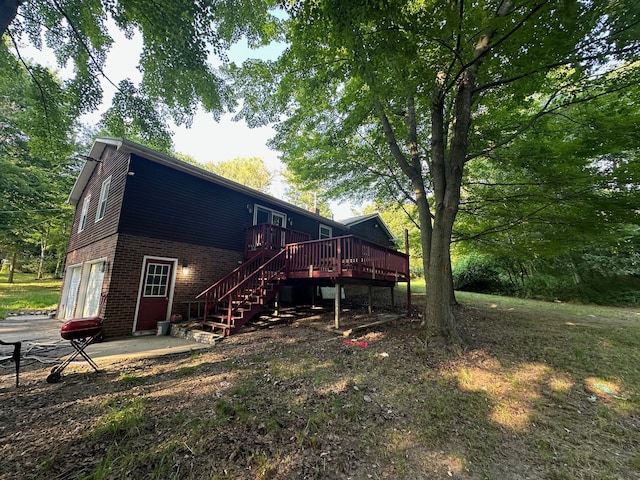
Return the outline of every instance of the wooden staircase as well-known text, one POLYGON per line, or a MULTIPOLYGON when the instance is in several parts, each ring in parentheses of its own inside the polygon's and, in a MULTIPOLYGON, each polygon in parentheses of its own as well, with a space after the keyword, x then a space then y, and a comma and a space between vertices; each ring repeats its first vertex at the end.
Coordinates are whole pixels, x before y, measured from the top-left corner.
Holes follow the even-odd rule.
POLYGON ((233 271, 200 294, 197 298, 205 297, 204 318, 202 322, 202 327, 225 336, 231 335, 258 313, 265 309, 266 305, 275 297, 282 287, 282 282, 286 277, 286 250, 282 250, 270 259, 263 255, 257 255, 246 261, 233 271))

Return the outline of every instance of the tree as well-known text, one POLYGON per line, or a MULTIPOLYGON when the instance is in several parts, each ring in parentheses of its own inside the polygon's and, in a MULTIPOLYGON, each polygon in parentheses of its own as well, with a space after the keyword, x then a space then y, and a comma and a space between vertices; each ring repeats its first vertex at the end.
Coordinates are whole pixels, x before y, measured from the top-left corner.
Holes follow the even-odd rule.
POLYGON ((291 3, 286 22, 286 36, 291 45, 276 62, 247 62, 237 76, 238 85, 247 93, 241 113, 253 123, 279 120, 274 146, 283 151, 283 161, 296 173, 327 185, 328 189, 345 195, 357 188, 362 198, 374 195, 372 191, 393 190, 395 198, 406 196, 417 205, 427 286, 426 318, 428 330, 453 342, 457 341, 450 259, 450 241, 459 207, 466 164, 487 156, 526 134, 545 115, 562 112, 565 107, 594 99, 637 83, 640 69, 638 65, 640 5, 635 1, 603 2, 540 0, 521 2, 507 0, 463 1, 395 1, 354 3, 336 0, 291 3))
POLYGON ((283 175, 287 186, 285 190, 285 198, 288 202, 305 209, 309 211, 317 212, 319 214, 328 218, 332 218, 332 212, 326 196, 322 190, 311 183, 307 181, 300 182, 292 172, 287 170, 283 175))
POLYGON ((566 108, 561 114, 549 115, 538 120, 526 135, 515 139, 509 146, 474 162, 467 169, 460 211, 454 232, 454 239, 460 252, 491 255, 509 275, 514 289, 522 289, 533 271, 543 267, 560 275, 570 273, 576 282, 594 272, 603 275, 628 274, 635 271, 632 239, 640 218, 640 148, 640 106, 638 85, 630 89, 566 108))
POLYGON ((6 50, 6 44, 2 43, 0 47, 0 69, 7 73, 0 78, 0 248, 11 256, 10 283, 19 254, 29 249, 31 241, 39 245, 42 257, 52 246, 52 238, 57 230, 64 229, 69 219, 70 208, 63 206, 67 194, 73 183, 71 155, 75 152, 71 136, 74 125, 74 117, 66 95, 59 81, 51 72, 36 66, 30 66, 30 73, 6 50))
POLYGON ((238 157, 234 159, 220 162, 209 162, 200 166, 204 169, 259 191, 263 192, 267 191, 272 181, 272 175, 267 168, 262 159, 257 157, 245 158, 238 157))
POLYGON ((143 48, 138 69, 143 73, 140 85, 136 86, 126 79, 117 85, 118 93, 112 114, 106 117, 107 125, 122 128, 126 125, 139 135, 148 128, 162 129, 164 118, 169 114, 177 124, 189 124, 199 105, 216 116, 234 104, 234 99, 221 74, 211 63, 214 55, 224 62, 229 46, 243 37, 253 46, 278 35, 278 21, 269 11, 271 0, 250 2, 208 0, 201 2, 178 0, 103 1, 99 0, 0 0, 0 34, 9 38, 16 55, 20 57, 20 41, 24 38, 37 48, 52 47, 60 67, 73 61, 74 75, 65 85, 78 114, 94 110, 100 105, 102 98, 101 78, 110 81, 104 71, 106 56, 113 42, 107 30, 107 23, 112 22, 128 36, 141 32, 143 48), (138 117, 117 125, 118 116, 123 110, 138 117))

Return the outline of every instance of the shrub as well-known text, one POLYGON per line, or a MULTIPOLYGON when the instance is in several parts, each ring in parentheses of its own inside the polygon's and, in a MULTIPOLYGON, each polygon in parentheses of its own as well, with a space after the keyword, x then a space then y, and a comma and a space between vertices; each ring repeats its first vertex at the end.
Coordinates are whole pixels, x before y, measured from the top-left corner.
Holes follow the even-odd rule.
POLYGON ((454 289, 480 293, 503 293, 505 289, 503 284, 500 279, 499 269, 495 260, 490 257, 474 254, 460 258, 452 270, 454 289))

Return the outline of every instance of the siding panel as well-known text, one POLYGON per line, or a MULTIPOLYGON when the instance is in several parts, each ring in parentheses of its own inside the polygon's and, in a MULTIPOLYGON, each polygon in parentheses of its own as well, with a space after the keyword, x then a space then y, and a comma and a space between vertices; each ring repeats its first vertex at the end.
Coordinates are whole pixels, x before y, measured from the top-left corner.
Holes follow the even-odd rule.
POLYGON ((129 155, 116 152, 115 148, 109 147, 104 151, 94 172, 79 200, 75 213, 67 251, 69 252, 81 248, 115 234, 118 230, 118 223, 120 218, 122 202, 127 177, 126 173, 129 155), (97 222, 95 220, 102 184, 111 175, 111 182, 104 217, 97 222), (82 232, 78 231, 83 202, 87 195, 92 195, 85 228, 82 232))
MULTIPOLYGON (((318 225, 323 222, 322 216, 315 219, 271 203, 267 199, 259 198, 228 188, 151 161, 132 155, 130 170, 136 174, 128 179, 124 200, 120 229, 122 233, 137 235, 238 251, 244 251, 245 230, 253 224, 253 214, 248 211, 248 205, 253 209, 255 203, 287 214, 293 223, 286 227, 307 233, 314 239, 318 238, 318 225)), ((334 236, 346 234, 348 229, 341 230, 334 227, 334 236)))

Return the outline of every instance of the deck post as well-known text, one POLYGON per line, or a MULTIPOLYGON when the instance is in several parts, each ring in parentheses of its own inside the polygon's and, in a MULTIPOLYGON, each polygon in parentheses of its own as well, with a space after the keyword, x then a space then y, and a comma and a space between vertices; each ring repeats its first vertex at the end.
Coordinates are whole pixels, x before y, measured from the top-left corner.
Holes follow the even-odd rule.
POLYGON ((394 308, 395 308, 395 290, 393 285, 390 289, 391 307, 394 308))
POLYGON ((409 242, 408 229, 405 229, 405 242, 406 264, 407 286, 407 311, 409 317, 412 313, 411 294, 411 278, 410 267, 409 246, 409 242))
POLYGON ((310 288, 311 288, 311 305, 312 309, 315 308, 316 292, 316 288, 313 284, 310 288))
POLYGON ((372 301, 373 296, 372 295, 372 287, 370 284, 368 287, 368 313, 371 314, 372 314, 373 310, 372 301))
POLYGON ((279 317, 279 311, 280 305, 279 296, 279 292, 277 292, 275 297, 274 304, 274 315, 275 317, 279 317))
POLYGON ((335 300, 334 304, 335 308, 334 319, 334 325, 336 329, 340 329, 340 323, 341 301, 341 286, 338 282, 335 285, 335 300))

